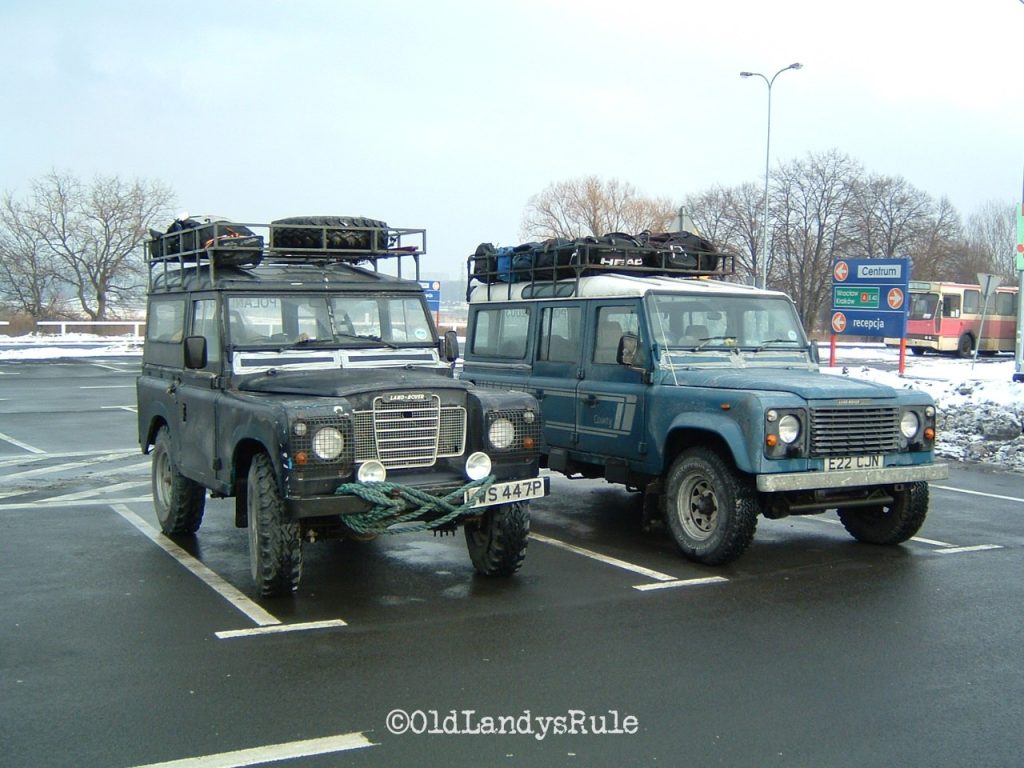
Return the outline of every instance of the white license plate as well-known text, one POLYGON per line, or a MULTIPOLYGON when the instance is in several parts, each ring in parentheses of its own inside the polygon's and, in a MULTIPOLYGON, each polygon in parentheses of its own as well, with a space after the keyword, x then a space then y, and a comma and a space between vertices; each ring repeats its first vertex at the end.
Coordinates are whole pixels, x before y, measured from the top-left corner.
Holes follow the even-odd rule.
POLYGON ((827 457, 825 465, 825 471, 837 471, 879 468, 884 466, 883 455, 874 455, 872 456, 836 457, 827 457))
MULTIPOLYGON (((543 497, 545 493, 545 483, 543 478, 533 478, 531 479, 501 483, 496 483, 490 486, 482 498, 473 503, 472 507, 480 507, 514 502, 543 497)), ((477 488, 473 490, 465 492, 464 501, 469 502, 473 495, 479 492, 477 488)))

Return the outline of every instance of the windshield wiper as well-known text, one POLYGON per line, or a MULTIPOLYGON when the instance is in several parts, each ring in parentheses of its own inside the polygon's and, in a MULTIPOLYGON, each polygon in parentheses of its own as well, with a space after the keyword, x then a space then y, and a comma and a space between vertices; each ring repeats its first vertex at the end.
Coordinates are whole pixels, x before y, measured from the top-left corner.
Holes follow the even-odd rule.
POLYGON ((723 341, 728 343, 731 345, 735 345, 736 341, 736 337, 732 336, 711 336, 709 337, 704 337, 700 339, 700 343, 693 349, 697 350, 701 350, 708 346, 709 343, 713 341, 723 341))
POLYGON ((369 340, 385 346, 391 349, 398 349, 398 346, 377 336, 369 334, 362 335, 343 332, 339 332, 334 335, 337 337, 342 337, 360 340, 369 340))
POLYGON ((768 339, 758 342, 754 347, 752 351, 758 352, 768 348, 769 345, 780 343, 790 345, 800 345, 800 341, 786 338, 775 338, 773 339, 768 339))

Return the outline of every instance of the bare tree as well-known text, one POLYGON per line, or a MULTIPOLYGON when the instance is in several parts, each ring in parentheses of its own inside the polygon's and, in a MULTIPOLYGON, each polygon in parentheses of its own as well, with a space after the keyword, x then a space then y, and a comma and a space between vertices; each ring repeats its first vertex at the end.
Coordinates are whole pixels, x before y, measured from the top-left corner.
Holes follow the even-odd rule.
POLYGON ((736 255, 737 274, 742 279, 752 280, 762 259, 763 219, 763 194, 755 184, 747 183, 737 187, 727 188, 716 186, 706 192, 687 198, 686 206, 699 234, 736 255))
POLYGON ((951 280, 960 281, 963 270, 965 246, 963 228, 960 215, 948 198, 943 196, 934 205, 927 220, 919 230, 917 239, 910 253, 912 261, 912 277, 917 280, 951 280))
POLYGON ((605 181, 594 175, 582 178, 552 183, 541 192, 531 197, 524 212, 521 224, 521 236, 525 239, 565 238, 570 239, 588 235, 597 237, 612 232, 638 233, 645 230, 664 231, 669 228, 675 216, 675 207, 668 199, 643 197, 633 185, 613 179, 605 181))
POLYGON ((855 182, 848 231, 850 258, 904 258, 908 256, 916 241, 927 228, 934 204, 929 196, 901 177, 871 175, 855 182))
POLYGON ((42 243, 31 223, 31 213, 22 206, 9 194, 4 194, 0 211, 0 300, 10 309, 27 314, 35 320, 55 316, 62 302, 59 271, 54 254, 42 243))
POLYGON ((773 261, 769 265, 769 283, 789 294, 796 304, 802 320, 808 330, 814 330, 831 294, 831 267, 834 260, 848 252, 848 243, 844 232, 848 226, 855 185, 861 175, 860 166, 848 157, 833 150, 780 166, 776 175, 772 200, 773 261))
POLYGON ((984 254, 985 268, 977 270, 1001 275, 1004 284, 1016 284, 1017 278, 1015 263, 1016 233, 1016 207, 1014 203, 1003 204, 995 201, 989 201, 969 217, 967 223, 967 239, 970 244, 984 254))
POLYGON ((141 285, 141 245, 152 222, 165 216, 173 194, 161 183, 138 180, 125 182, 116 177, 97 177, 87 186, 71 175, 54 171, 33 183, 31 201, 21 207, 24 215, 15 220, 3 222, 9 236, 18 241, 35 243, 46 258, 52 257, 60 266, 62 282, 69 286, 83 312, 91 319, 101 320, 107 317, 112 302, 137 292, 141 285))

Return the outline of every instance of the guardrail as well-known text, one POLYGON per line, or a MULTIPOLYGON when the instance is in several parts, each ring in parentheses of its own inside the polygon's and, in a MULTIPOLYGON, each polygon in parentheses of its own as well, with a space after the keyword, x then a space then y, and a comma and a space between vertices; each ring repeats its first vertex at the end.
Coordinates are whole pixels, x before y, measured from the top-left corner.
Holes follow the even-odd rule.
POLYGON ((146 320, 102 321, 77 321, 69 320, 67 321, 37 321, 35 326, 52 326, 60 328, 60 335, 67 335, 69 326, 85 326, 89 327, 98 326, 131 326, 134 337, 141 337, 140 329, 146 325, 146 320))

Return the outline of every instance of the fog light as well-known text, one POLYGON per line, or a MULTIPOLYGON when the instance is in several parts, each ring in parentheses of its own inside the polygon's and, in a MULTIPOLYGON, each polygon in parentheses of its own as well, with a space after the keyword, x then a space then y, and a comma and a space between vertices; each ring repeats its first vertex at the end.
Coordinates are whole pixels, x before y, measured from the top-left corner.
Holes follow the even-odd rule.
POLYGON ((357 472, 357 479, 361 482, 367 483, 382 482, 385 480, 387 472, 383 464, 375 459, 361 464, 357 472))
POLYGON ((475 452, 468 457, 466 461, 465 470, 467 477, 471 480, 479 480, 488 476, 491 471, 491 461, 488 455, 482 452, 475 452))

